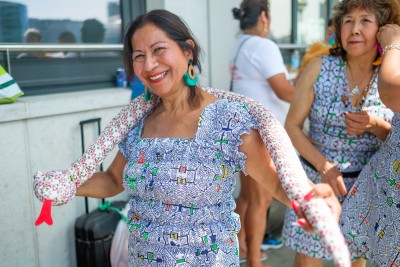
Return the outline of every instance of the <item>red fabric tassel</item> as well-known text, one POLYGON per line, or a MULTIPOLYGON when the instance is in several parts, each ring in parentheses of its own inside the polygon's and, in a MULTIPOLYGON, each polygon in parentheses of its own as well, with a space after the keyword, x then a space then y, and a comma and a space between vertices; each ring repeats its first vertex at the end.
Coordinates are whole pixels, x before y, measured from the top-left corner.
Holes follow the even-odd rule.
POLYGON ((44 222, 48 224, 48 225, 52 225, 53 223, 53 221, 51 215, 52 200, 45 200, 43 203, 42 208, 40 214, 37 219, 35 223, 35 226, 37 226, 43 223, 44 222))

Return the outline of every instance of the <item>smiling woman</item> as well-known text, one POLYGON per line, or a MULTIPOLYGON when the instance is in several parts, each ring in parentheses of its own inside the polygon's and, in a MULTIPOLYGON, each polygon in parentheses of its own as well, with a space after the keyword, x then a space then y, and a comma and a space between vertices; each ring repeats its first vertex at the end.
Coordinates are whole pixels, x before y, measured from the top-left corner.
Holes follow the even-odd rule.
MULTIPOLYGON (((235 173, 240 170, 250 175, 277 199, 290 207, 289 196, 304 206, 304 212, 323 237, 339 233, 333 215, 339 216, 339 204, 329 186, 311 186, 304 174, 296 172, 300 167, 295 152, 281 126, 265 107, 242 96, 196 85, 192 72, 194 64, 199 68, 199 56, 200 48, 184 22, 177 15, 165 10, 153 10, 140 16, 129 25, 124 42, 124 57, 129 76, 137 75, 142 82, 151 89, 153 95, 147 103, 143 98, 136 99, 114 119, 95 143, 68 170, 36 174, 34 186, 37 197, 46 203, 61 205, 71 200, 75 195, 101 198, 116 195, 124 190, 130 194, 130 210, 128 214, 129 236, 129 266, 148 266, 155 265, 172 266, 181 263, 187 266, 239 266, 237 236, 240 226, 237 214, 233 212, 235 204, 232 194, 235 186, 235 173), (119 151, 107 171, 94 173, 96 166, 117 142, 119 151), (183 79, 187 71, 191 72, 188 79, 183 79), (311 195, 324 198, 310 200, 311 195), (324 213, 316 220, 316 212, 324 213), (285 141, 276 140, 277 135, 285 141)), ((324 238, 335 250, 339 266, 348 267, 347 251, 342 238, 324 238)), ((301 223, 309 226, 299 205, 295 204, 301 223)))
MULTIPOLYGON (((400 13, 392 0, 344 0, 335 6, 333 19, 336 37, 335 44, 328 55, 313 59, 299 77, 285 126, 294 145, 300 153, 300 158, 309 178, 316 183, 329 183, 338 197, 347 204, 355 194, 366 204, 369 197, 369 189, 364 187, 363 192, 358 188, 356 180, 363 168, 368 168, 368 162, 383 144, 391 129, 392 111, 383 105, 380 99, 377 86, 379 67, 381 61, 378 49, 377 34, 380 26, 397 21, 400 13), (307 134, 303 132, 303 124, 307 117, 310 122, 310 130, 307 134)), ((365 259, 371 260, 374 266, 385 266, 384 255, 378 255, 375 251, 371 253, 371 245, 377 246, 366 234, 360 232, 361 217, 370 213, 369 207, 377 207, 380 201, 370 200, 374 202, 360 214, 358 207, 363 205, 347 206, 341 218, 341 224, 352 254, 353 266, 365 266, 365 259)), ((329 249, 321 245, 319 239, 314 235, 306 232, 291 223, 296 219, 294 212, 289 211, 286 217, 284 231, 285 244, 296 251, 295 266, 322 266, 324 260, 331 259, 329 249)), ((387 242, 386 248, 398 245, 388 236, 383 242, 387 242)), ((374 223, 368 223, 372 232, 374 223)), ((367 180, 376 180, 371 176, 367 180)), ((369 222, 373 218, 368 217, 369 222)))

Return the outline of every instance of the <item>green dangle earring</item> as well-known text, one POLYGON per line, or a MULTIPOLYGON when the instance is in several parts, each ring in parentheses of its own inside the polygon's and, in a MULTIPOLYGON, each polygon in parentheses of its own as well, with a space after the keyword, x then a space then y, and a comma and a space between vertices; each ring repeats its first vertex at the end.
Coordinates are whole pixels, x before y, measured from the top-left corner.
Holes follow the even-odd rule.
POLYGON ((198 80, 198 76, 196 76, 195 70, 193 65, 193 61, 191 58, 188 63, 188 69, 186 73, 184 74, 183 78, 185 83, 189 86, 194 86, 197 84, 198 80))
POLYGON ((149 101, 151 98, 151 92, 149 88, 147 87, 145 87, 144 92, 144 99, 145 101, 149 101))

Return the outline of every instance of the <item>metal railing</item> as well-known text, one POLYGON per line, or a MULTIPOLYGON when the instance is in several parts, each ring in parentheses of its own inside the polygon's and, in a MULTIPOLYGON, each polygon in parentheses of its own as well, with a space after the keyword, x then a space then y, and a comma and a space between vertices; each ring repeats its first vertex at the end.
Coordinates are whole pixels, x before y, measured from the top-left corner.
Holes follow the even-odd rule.
POLYGON ((308 49, 309 46, 307 45, 291 44, 278 44, 278 47, 283 50, 296 50, 294 49, 304 50, 308 49))
MULTIPOLYGON (((122 51, 124 45, 120 44, 0 44, 0 52, 3 52, 6 63, 5 64, 6 69, 11 73, 10 54, 12 52, 61 52, 59 51, 68 52, 76 52, 99 51, 122 51)), ((283 50, 293 50, 297 49, 301 50, 305 50, 309 47, 307 45, 289 44, 278 44, 278 47, 283 50)))
POLYGON ((120 44, 60 44, 0 44, 0 51, 4 54, 6 69, 11 73, 10 54, 12 52, 61 52, 59 51, 68 52, 73 52, 104 51, 122 51, 124 45, 120 44))

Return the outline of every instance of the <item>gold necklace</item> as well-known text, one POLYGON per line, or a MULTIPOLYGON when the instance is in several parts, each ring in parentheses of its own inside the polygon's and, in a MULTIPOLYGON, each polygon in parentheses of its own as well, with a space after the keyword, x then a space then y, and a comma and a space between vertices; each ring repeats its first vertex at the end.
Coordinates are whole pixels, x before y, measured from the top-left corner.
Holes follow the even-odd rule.
MULTIPOLYGON (((359 85, 362 83, 367 76, 371 76, 371 72, 367 72, 369 73, 363 77, 359 83, 355 84, 355 85, 350 91, 350 95, 353 97, 358 96, 360 93, 359 85)), ((349 71, 352 82, 356 83, 354 81, 354 79, 352 73, 351 68, 349 64, 347 64, 348 66, 349 71)), ((363 94, 365 94, 365 90, 366 92, 369 88, 369 86, 368 86, 363 90, 363 94)))

